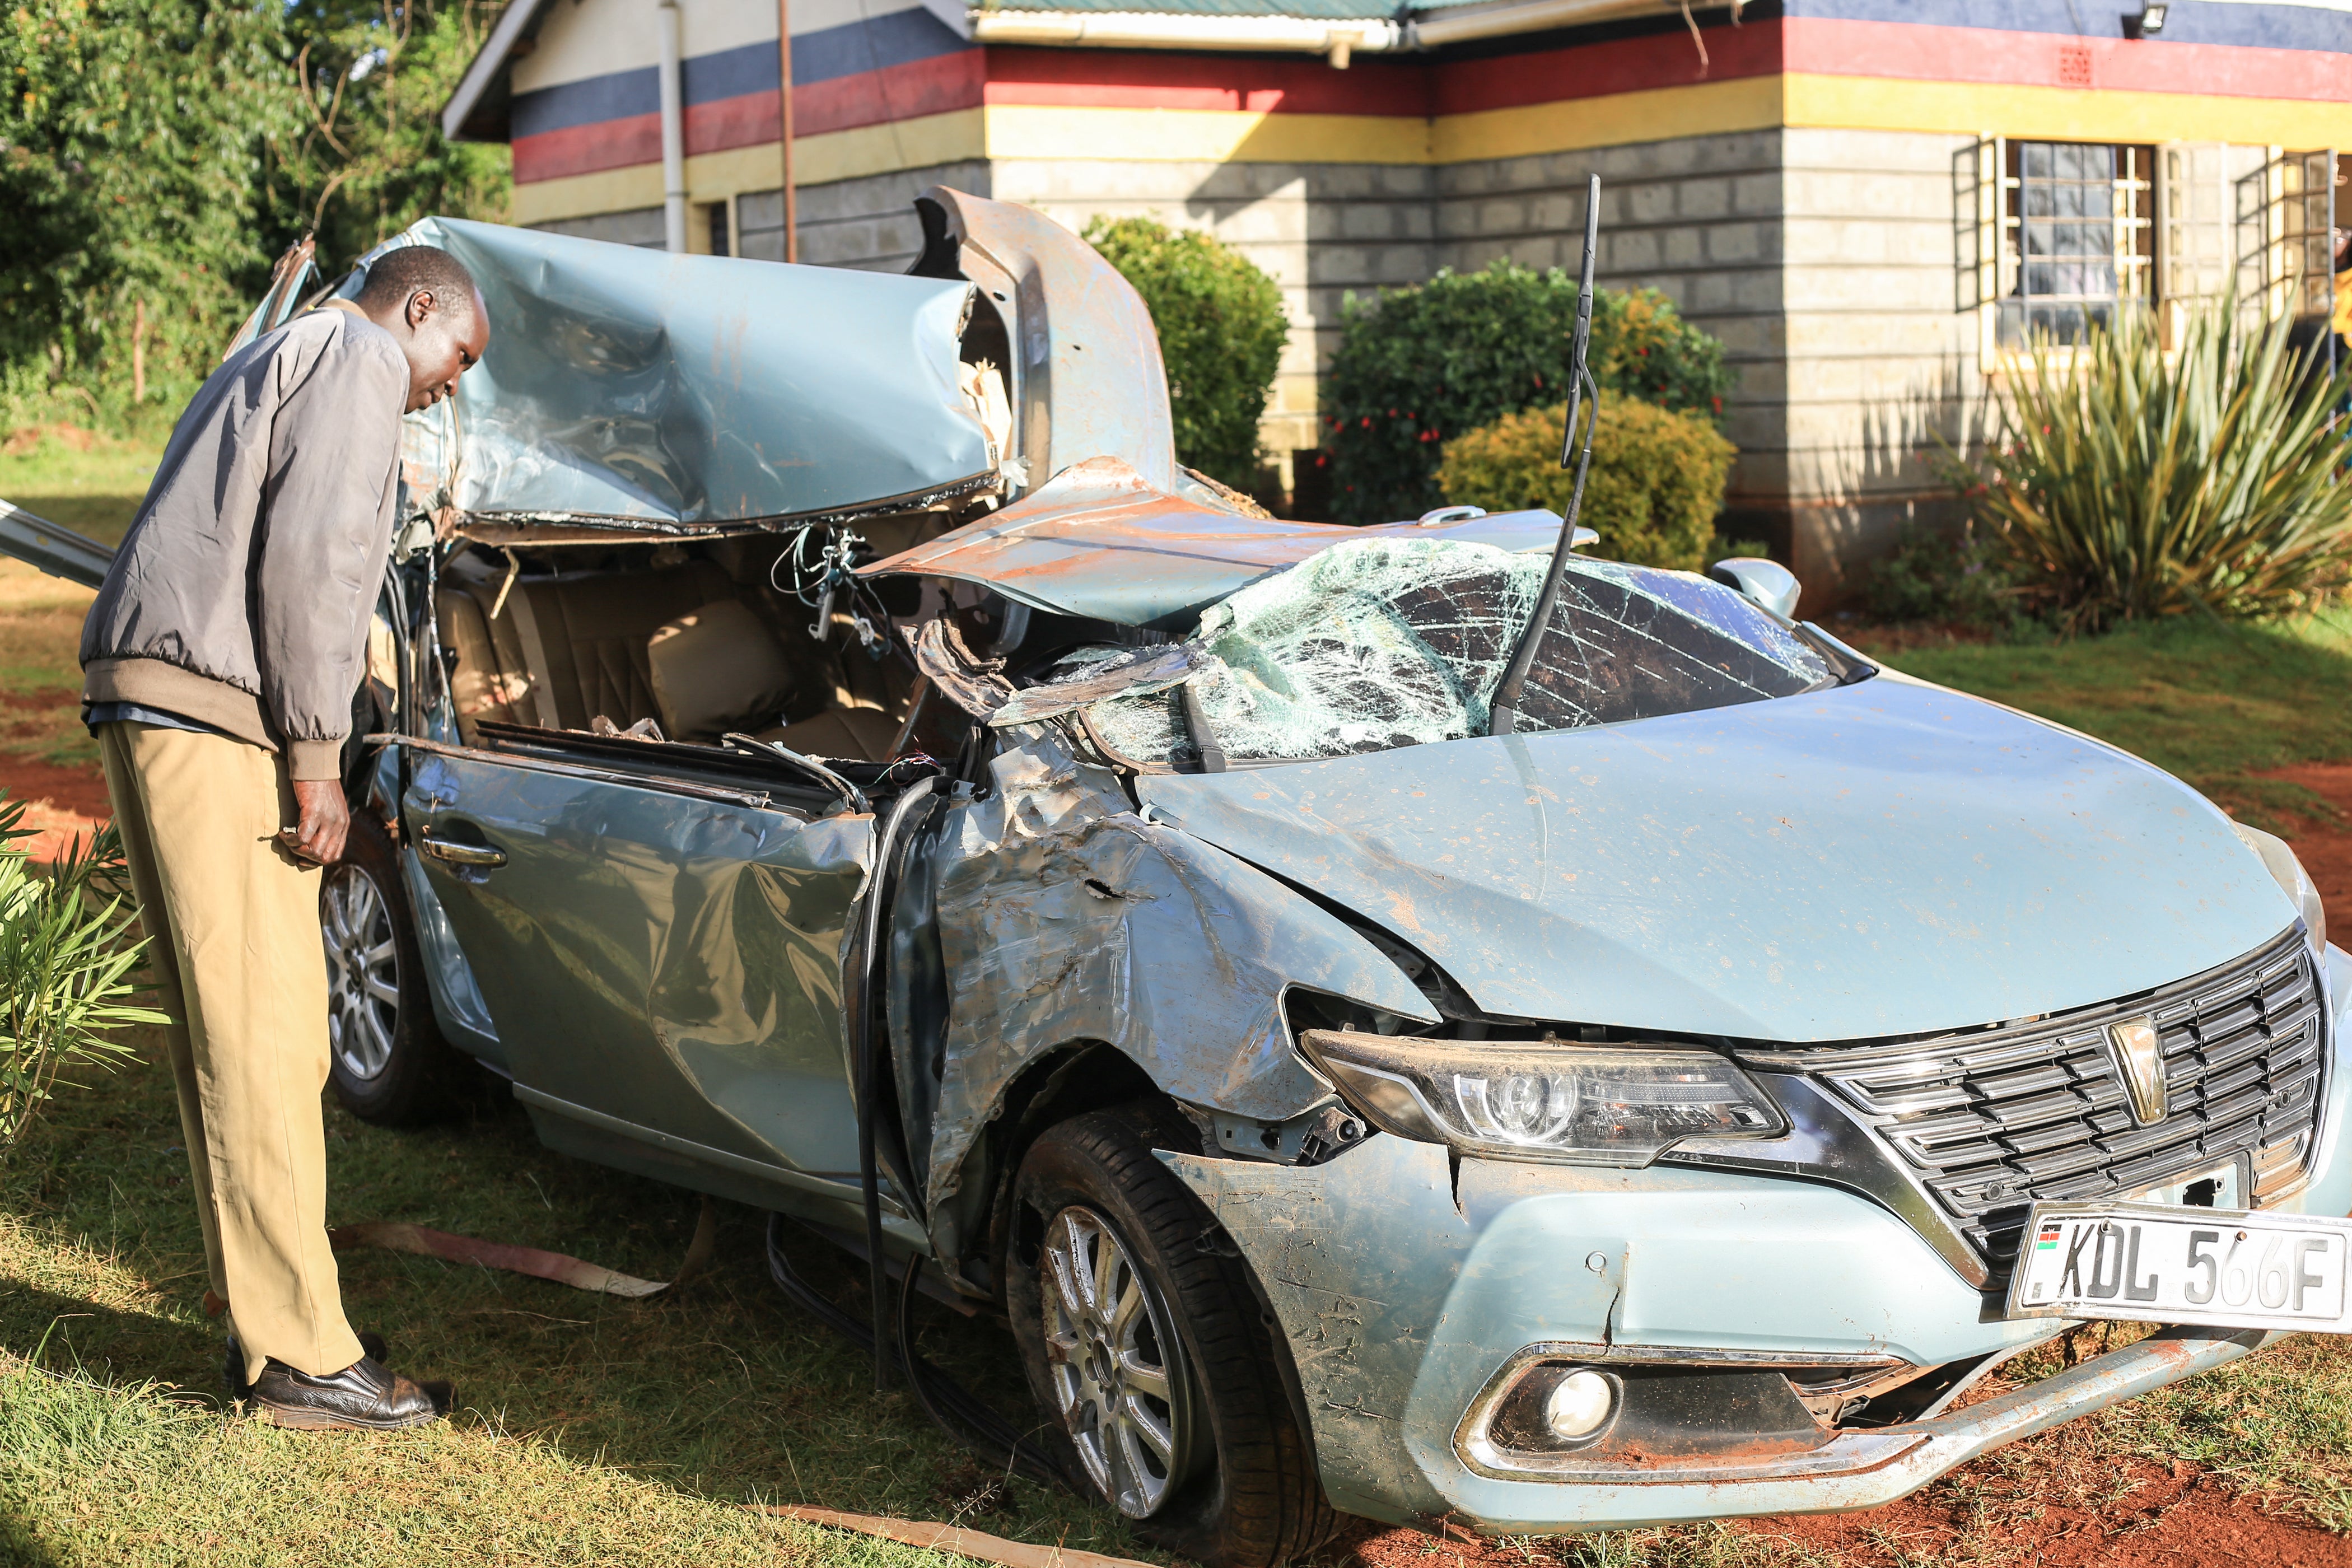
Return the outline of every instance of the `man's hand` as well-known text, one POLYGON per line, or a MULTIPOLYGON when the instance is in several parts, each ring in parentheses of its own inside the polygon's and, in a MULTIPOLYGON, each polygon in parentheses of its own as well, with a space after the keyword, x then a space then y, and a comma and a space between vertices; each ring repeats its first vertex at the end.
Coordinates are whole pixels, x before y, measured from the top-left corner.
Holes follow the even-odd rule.
POLYGON ((329 864, 341 858, 350 823, 348 808, 341 782, 333 780, 293 781, 291 786, 299 813, 299 825, 279 834, 280 842, 296 857, 319 864, 329 864))

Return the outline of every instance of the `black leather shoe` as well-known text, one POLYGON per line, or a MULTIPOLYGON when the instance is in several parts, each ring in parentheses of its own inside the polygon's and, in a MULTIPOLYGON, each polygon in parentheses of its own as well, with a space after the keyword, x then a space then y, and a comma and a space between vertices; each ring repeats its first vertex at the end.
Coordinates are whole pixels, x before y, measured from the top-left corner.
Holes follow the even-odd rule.
MULTIPOLYGON (((241 1402, 252 1398, 252 1388, 246 1376, 246 1359, 240 1342, 234 1334, 226 1338, 224 1368, 225 1384, 231 1402, 241 1402)), ((382 1363, 389 1360, 387 1343, 381 1335, 372 1331, 358 1331, 356 1337, 365 1356, 382 1363)))
POLYGON ((426 1424, 444 1415, 451 1398, 446 1384, 422 1385, 390 1372, 371 1355, 336 1373, 321 1377, 304 1373, 271 1358, 248 1394, 257 1413, 280 1426, 316 1430, 394 1430, 426 1424))

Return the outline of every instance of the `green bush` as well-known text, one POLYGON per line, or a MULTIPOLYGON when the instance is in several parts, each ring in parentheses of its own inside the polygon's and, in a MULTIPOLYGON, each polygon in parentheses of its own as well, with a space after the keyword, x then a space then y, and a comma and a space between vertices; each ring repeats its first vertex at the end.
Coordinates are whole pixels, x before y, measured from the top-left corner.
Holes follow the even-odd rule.
POLYGON ((1981 482, 1962 487, 1980 521, 1991 527, 2033 610, 2064 631, 2089 631, 2200 609, 2228 616, 2260 616, 2315 608, 2352 583, 2352 484, 2346 483, 2347 437, 2333 416, 2352 391, 2352 365, 2331 381, 2291 346, 2292 319, 2250 327, 2231 301, 2190 318, 2176 353, 2164 353, 2152 328, 2134 313, 2063 356, 2042 346, 2003 392, 1999 437, 1982 461, 1981 482))
MULTIPOLYGON (((1612 559, 1689 571, 1705 567, 1736 448, 1705 419, 1666 410, 1625 394, 1604 388, 1580 521, 1601 534, 1594 553, 1612 559)), ((1565 514, 1573 488, 1575 470, 1559 466, 1566 409, 1564 405, 1508 415, 1444 443, 1438 479, 1445 502, 1480 505, 1492 511, 1543 507, 1565 514)))
MULTIPOLYGON (((1377 523, 1413 517, 1441 502, 1437 474, 1443 443, 1505 415, 1564 400, 1578 284, 1559 269, 1538 272, 1500 260, 1476 274, 1441 273, 1423 285, 1343 303, 1344 335, 1325 384, 1326 439, 1334 518, 1344 522, 1377 523)), ((1663 294, 1598 289, 1589 360, 1599 385, 1717 423, 1731 383, 1720 343, 1684 321, 1663 294)))
POLYGON ((1259 428, 1289 327, 1275 280, 1234 249, 1196 230, 1173 230, 1150 218, 1094 219, 1083 235, 1138 290, 1150 310, 1165 360, 1179 461, 1244 492, 1256 486, 1261 464, 1259 428))
POLYGON ((129 1025, 165 1023, 164 1016, 127 1002, 134 988, 128 979, 147 944, 130 937, 135 916, 118 889, 122 868, 119 841, 111 826, 75 845, 43 874, 31 868, 24 843, 33 831, 23 826, 24 805, 0 800, 0 1156, 12 1148, 66 1068, 122 1059, 132 1053, 116 1034, 129 1025))

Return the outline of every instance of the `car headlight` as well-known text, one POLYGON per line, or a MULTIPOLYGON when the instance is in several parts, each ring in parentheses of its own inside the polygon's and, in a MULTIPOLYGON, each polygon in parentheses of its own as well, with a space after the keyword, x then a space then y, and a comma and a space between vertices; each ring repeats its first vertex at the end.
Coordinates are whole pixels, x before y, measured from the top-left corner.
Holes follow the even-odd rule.
POLYGON ((1771 1135, 1785 1130, 1779 1110, 1753 1082, 1728 1061, 1707 1052, 1543 1043, 1431 1040, 1339 1031, 1306 1031, 1301 1043, 1349 1101, 1372 1123, 1401 1137, 1449 1143, 1463 1152, 1515 1159, 1639 1167, 1683 1139, 1771 1135))
POLYGON ((2254 851, 2284 891, 2296 903, 2305 924, 2315 956, 2324 968, 2326 942, 2326 922, 2323 901, 2311 879, 2289 846, 2278 837, 2241 823, 2231 823, 2238 835, 2254 851))

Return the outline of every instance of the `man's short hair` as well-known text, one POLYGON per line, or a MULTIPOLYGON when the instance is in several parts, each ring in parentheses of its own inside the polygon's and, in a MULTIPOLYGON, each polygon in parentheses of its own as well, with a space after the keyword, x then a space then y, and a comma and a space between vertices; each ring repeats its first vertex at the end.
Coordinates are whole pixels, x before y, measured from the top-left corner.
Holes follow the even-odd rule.
POLYGON ((477 295, 477 286, 470 271, 449 252, 429 246, 406 246, 389 251, 372 263, 356 301, 368 310, 403 306, 416 290, 430 291, 445 310, 461 300, 471 301, 477 295))

